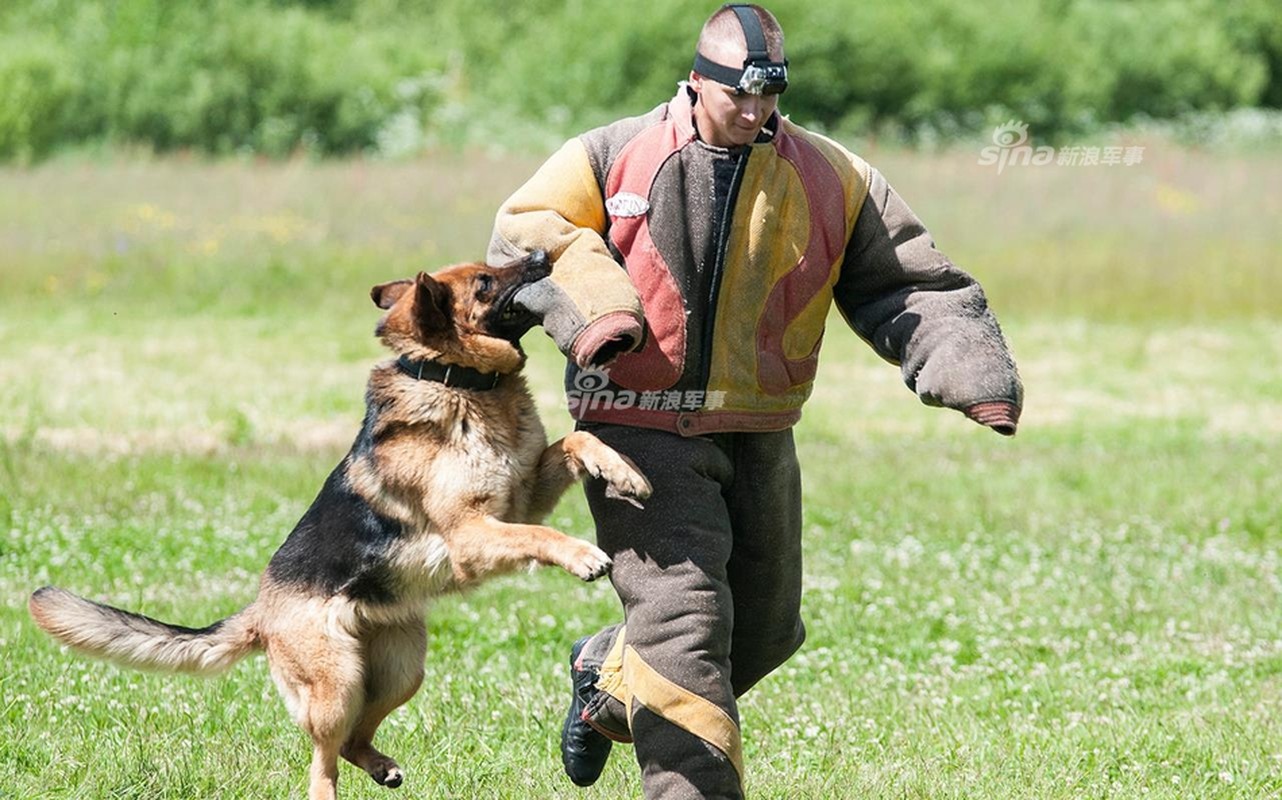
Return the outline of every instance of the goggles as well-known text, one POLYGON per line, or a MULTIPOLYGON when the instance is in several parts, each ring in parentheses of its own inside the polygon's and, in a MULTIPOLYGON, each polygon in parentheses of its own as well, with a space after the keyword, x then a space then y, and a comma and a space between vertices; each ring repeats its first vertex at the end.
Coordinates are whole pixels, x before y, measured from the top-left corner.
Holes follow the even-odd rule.
POLYGON ((744 33, 747 52, 747 56, 739 69, 714 62, 697 52, 694 61, 694 71, 734 89, 736 95, 779 95, 788 87, 787 60, 780 62, 771 60, 768 54, 763 30, 755 12, 748 6, 728 3, 725 7, 734 11, 744 33))

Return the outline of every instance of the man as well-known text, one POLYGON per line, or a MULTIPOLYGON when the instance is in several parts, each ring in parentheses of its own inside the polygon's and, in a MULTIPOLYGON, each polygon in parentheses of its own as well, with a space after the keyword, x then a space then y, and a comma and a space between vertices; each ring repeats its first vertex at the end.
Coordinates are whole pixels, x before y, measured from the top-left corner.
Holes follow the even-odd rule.
POLYGON ((953 408, 1007 436, 1015 433, 1023 393, 1016 369, 980 286, 937 250, 925 228, 879 173, 835 143, 783 119, 775 109, 788 81, 782 34, 773 16, 756 5, 717 10, 702 29, 693 70, 671 101, 640 117, 625 119, 569 141, 498 212, 489 258, 499 263, 541 247, 555 259, 554 273, 519 296, 571 359, 566 385, 573 392, 607 383, 606 402, 571 402, 578 423, 636 462, 655 488, 644 510, 606 501, 599 481, 587 486, 600 546, 615 560, 612 578, 627 621, 576 642, 571 654, 574 695, 561 738, 564 767, 576 784, 588 786, 598 778, 614 741, 633 741, 647 798, 742 797, 743 765, 736 699, 802 645, 800 479, 791 430, 811 389, 824 323, 834 300, 855 332, 901 369, 906 383, 925 403, 953 408))

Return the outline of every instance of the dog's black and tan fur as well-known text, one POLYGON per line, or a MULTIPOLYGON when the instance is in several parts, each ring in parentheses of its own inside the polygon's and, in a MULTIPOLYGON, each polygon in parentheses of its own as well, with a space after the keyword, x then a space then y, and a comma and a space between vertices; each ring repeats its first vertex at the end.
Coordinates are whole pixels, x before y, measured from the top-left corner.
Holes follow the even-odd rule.
POLYGON ((241 612, 202 629, 182 628, 83 599, 53 586, 36 591, 28 604, 35 621, 59 641, 92 655, 143 668, 215 674, 254 650, 265 649, 273 677, 294 719, 314 740, 309 798, 335 798, 339 755, 365 770, 379 783, 394 788, 404 780, 400 766, 371 745, 377 727, 388 714, 415 694, 423 678, 426 604, 432 597, 535 562, 558 565, 586 581, 605 575, 611 562, 599 548, 538 524, 569 485, 586 474, 600 478, 622 499, 645 498, 651 488, 630 463, 587 432, 575 432, 549 446, 520 370, 525 357, 515 342, 534 322, 511 304, 519 288, 548 274, 546 258, 537 254, 502 268, 465 264, 374 287, 371 298, 386 312, 375 333, 401 358, 375 366, 368 382, 366 420, 350 452, 328 478, 319 495, 268 564, 256 600, 241 612), (471 376, 472 388, 424 379, 415 364, 471 376))

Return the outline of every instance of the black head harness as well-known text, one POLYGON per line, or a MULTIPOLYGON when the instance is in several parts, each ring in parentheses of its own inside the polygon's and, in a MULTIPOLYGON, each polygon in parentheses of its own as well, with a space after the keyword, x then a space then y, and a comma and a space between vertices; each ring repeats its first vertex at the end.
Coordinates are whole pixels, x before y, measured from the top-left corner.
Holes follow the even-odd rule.
POLYGON ((693 68, 695 72, 735 89, 736 94, 773 95, 781 94, 788 86, 787 69, 788 61, 774 62, 768 55, 764 32, 755 11, 749 6, 742 4, 728 4, 722 7, 733 9, 744 33, 747 50, 747 55, 742 66, 737 68, 719 64, 696 52, 693 68))

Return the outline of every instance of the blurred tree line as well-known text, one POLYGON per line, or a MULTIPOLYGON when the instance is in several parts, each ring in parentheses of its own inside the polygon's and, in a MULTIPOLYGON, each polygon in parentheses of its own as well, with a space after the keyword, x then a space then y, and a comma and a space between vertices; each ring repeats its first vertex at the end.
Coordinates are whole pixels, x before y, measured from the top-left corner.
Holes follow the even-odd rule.
MULTIPOLYGON (((659 0, 631 8, 584 0, 214 0, 3 0, 0 4, 0 159, 27 161, 67 146, 140 145, 154 149, 275 155, 373 152, 396 156, 439 144, 542 148, 585 127, 664 102, 688 70, 698 27, 717 4, 659 0)), ((794 119, 838 135, 883 135, 906 141, 957 138, 1013 118, 1029 123, 1041 137, 1054 138, 1108 124, 1255 107, 1282 108, 1282 0, 927 0, 855 4, 840 0, 776 0, 767 4, 784 24, 793 80, 783 106, 794 119)))

